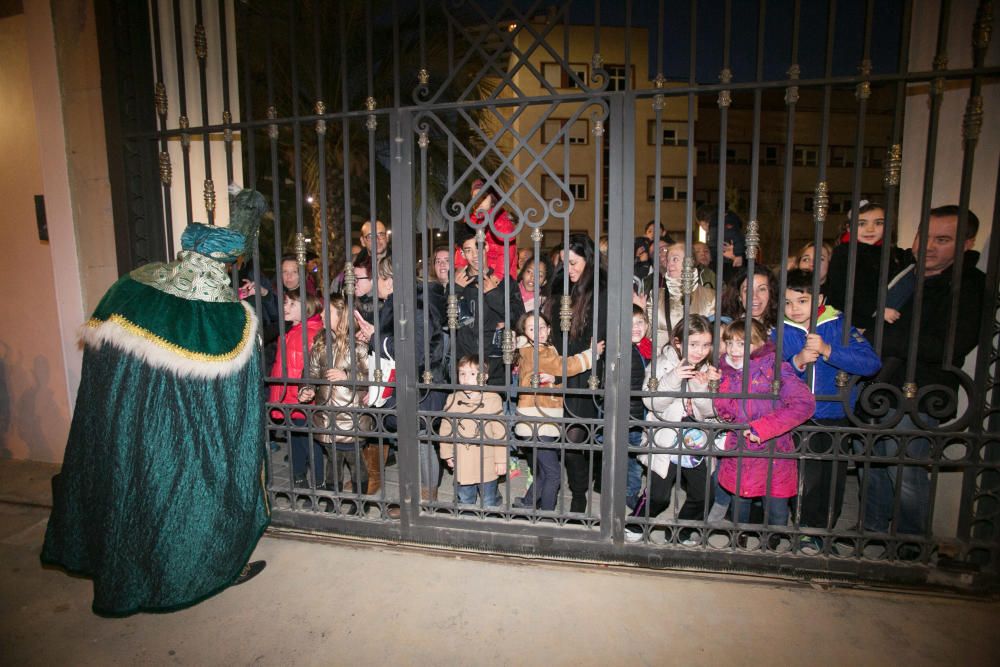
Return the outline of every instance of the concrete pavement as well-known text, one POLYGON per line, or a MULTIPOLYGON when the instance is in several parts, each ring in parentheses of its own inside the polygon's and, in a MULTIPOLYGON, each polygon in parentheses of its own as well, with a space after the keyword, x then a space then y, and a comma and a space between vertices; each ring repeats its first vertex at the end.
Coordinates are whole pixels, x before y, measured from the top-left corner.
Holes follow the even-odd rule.
POLYGON ((832 664, 932 664, 997 665, 995 633, 1000 624, 1000 603, 936 596, 824 588, 759 578, 720 576, 531 561, 325 539, 321 541, 268 536, 261 541, 254 558, 267 558, 268 568, 254 580, 180 612, 106 619, 91 614, 91 581, 40 566, 38 555, 48 513, 48 480, 55 466, 0 460, 0 662, 13 665, 250 665, 401 664, 405 665, 832 664))

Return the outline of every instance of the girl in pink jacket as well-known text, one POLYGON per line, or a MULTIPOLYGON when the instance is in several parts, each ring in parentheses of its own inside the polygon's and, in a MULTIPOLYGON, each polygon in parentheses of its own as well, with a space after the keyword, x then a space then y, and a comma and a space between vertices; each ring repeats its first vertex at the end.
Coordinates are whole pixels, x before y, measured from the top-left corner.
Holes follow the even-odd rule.
MULTIPOLYGON (((772 455, 794 452, 794 446, 791 431, 805 422, 813 415, 815 404, 814 398, 807 385, 801 381, 788 363, 781 363, 781 385, 777 398, 715 398, 714 403, 718 417, 724 421, 744 423, 748 425, 740 438, 736 431, 728 432, 725 448, 731 455, 721 459, 718 480, 721 487, 734 496, 734 520, 741 523, 749 522, 751 502, 759 498, 765 505, 766 523, 783 527, 787 523, 789 511, 788 499, 797 494, 797 461, 793 458, 777 458, 772 455)), ((775 367, 775 350, 762 325, 756 321, 751 321, 751 342, 749 359, 745 359, 745 320, 737 319, 728 325, 723 332, 725 354, 720 363, 721 378, 720 394, 743 392, 744 373, 749 375, 747 392, 760 394, 771 393, 775 367)))

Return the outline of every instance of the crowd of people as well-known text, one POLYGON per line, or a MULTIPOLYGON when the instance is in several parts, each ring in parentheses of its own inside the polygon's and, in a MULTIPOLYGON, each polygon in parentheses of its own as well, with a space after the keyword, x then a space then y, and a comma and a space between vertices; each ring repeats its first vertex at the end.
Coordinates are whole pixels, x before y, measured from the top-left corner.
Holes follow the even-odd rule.
MULTIPOLYGON (((650 224, 635 244, 632 290, 631 379, 626 540, 646 540, 679 482, 685 491, 680 542, 696 545, 703 537, 698 522, 726 520, 783 527, 797 511, 801 552, 818 554, 841 515, 849 457, 856 454, 886 458, 858 468, 864 490, 860 529, 926 535, 931 490, 927 468, 931 441, 917 433, 949 417, 907 401, 913 386, 958 391, 958 380, 952 372, 975 346, 986 281, 972 248, 980 223, 970 210, 960 239, 958 206, 931 209, 925 238, 918 233, 909 249, 897 248, 885 234, 885 207, 862 200, 835 246, 809 244, 787 259, 779 294, 779 271, 749 259, 740 219, 734 213, 702 206, 695 217, 708 239, 690 245, 695 275, 685 274, 687 248, 650 224), (872 382, 895 388, 893 409, 869 416, 857 403, 860 388, 872 382), (833 428, 861 419, 893 426, 880 435, 854 440, 833 428), (899 465, 895 457, 904 447, 913 464, 899 465), (880 300, 881 275, 890 280, 880 300)), ((498 484, 519 455, 528 461, 532 481, 524 496, 510 499, 509 508, 587 513, 589 493, 601 490, 601 452, 610 444, 603 428, 602 391, 609 303, 624 295, 608 294, 605 241, 574 233, 552 253, 518 249, 512 220, 495 189, 478 181, 472 188, 468 225, 458 230, 456 247, 434 247, 415 282, 413 316, 420 401, 419 446, 421 498, 435 502, 444 467, 453 471, 457 503, 493 507, 503 504, 498 484), (569 508, 557 505, 564 478, 569 491, 569 508)), ((273 430, 289 433, 292 486, 372 495, 379 493, 396 425, 391 373, 377 377, 373 369, 390 369, 395 357, 394 329, 398 315, 387 230, 365 222, 356 256, 325 290, 290 257, 281 263, 281 290, 245 282, 241 297, 265 294, 264 325, 273 430)), ((399 506, 389 503, 385 512, 394 517, 399 506)))

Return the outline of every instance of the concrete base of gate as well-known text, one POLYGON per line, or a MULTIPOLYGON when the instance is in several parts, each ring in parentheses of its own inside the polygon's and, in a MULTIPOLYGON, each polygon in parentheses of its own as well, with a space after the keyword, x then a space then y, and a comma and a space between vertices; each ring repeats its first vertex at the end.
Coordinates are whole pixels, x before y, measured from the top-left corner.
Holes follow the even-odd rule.
POLYGON ((268 568, 253 581, 178 613, 109 620, 91 614, 91 582, 40 566, 38 554, 48 515, 49 480, 56 466, 0 460, 0 646, 5 665, 199 664, 329 665, 338 664, 547 664, 809 664, 995 664, 995 633, 1000 624, 1000 603, 888 592, 822 588, 774 579, 699 575, 583 565, 573 565, 367 545, 263 538, 254 557, 268 559, 268 568))

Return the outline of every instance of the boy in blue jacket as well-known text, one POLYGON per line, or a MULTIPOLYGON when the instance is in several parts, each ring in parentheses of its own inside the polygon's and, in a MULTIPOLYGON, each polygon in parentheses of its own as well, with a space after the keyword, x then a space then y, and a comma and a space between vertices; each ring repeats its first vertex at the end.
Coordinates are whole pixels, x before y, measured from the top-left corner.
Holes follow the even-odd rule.
MULTIPOLYGON (((801 270, 788 271, 785 295, 785 323, 783 333, 783 356, 807 382, 809 365, 813 366, 811 389, 817 397, 813 423, 819 426, 848 426, 844 399, 820 400, 819 397, 840 395, 835 379, 839 371, 863 377, 872 376, 880 370, 881 361, 869 343, 859 331, 850 326, 846 345, 842 344, 844 327, 848 325, 840 312, 824 303, 824 296, 812 297, 812 273, 801 270), (808 331, 813 310, 818 310, 815 334, 808 331)), ((834 450, 835 437, 828 429, 812 432, 802 451, 806 455, 802 468, 801 527, 833 528, 839 519, 843 500, 847 460, 812 459, 809 455, 829 455, 835 451, 844 452, 848 447, 842 440, 834 450), (830 505, 831 488, 834 492, 832 509, 830 505)), ((822 551, 822 543, 815 536, 802 535, 799 546, 801 552, 810 555, 822 551)), ((852 391, 846 402, 846 409, 853 410, 858 392, 852 391)))

